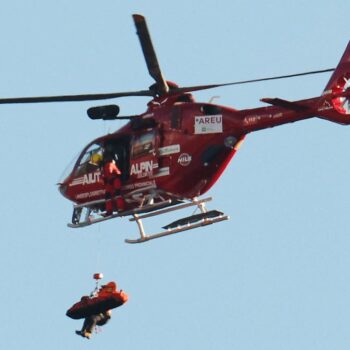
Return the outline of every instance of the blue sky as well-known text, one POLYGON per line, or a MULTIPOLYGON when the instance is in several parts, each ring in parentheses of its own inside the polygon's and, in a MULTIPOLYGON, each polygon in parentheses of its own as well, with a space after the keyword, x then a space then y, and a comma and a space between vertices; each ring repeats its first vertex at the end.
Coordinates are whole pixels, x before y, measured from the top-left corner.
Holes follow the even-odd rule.
MULTIPOLYGON (((91 139, 120 128, 122 122, 91 122, 86 115, 86 109, 99 103, 76 103, 0 106, 0 121, 2 170, 0 174, 2 207, 1 242, 1 275, 3 281, 0 296, 3 300, 0 349, 84 349, 105 346, 123 349, 293 349, 349 349, 350 244, 348 214, 350 203, 349 167, 350 129, 317 118, 250 134, 227 170, 210 193, 215 199, 209 206, 230 215, 230 221, 135 246, 126 245, 123 239, 136 236, 136 225, 125 220, 117 220, 78 230, 69 229, 66 225, 71 216, 72 204, 60 196, 55 185, 69 162, 91 139), (76 336, 74 330, 80 328, 81 322, 68 319, 64 313, 82 295, 90 292, 94 286, 91 274, 102 271, 106 281, 115 280, 130 296, 129 303, 115 311, 111 323, 89 341, 76 336)), ((155 48, 165 77, 182 85, 217 83, 335 67, 349 40, 348 16, 350 5, 347 1, 202 1, 198 3, 183 1, 142 1, 130 3, 118 1, 24 1, 14 0, 0 6, 1 59, 0 70, 0 97, 90 93, 137 90, 146 88, 153 83, 148 74, 131 16, 135 12, 146 16, 155 48)), ((260 97, 278 97, 293 100, 318 96, 328 81, 329 74, 199 92, 194 95, 198 101, 207 101, 214 96, 220 96, 215 102, 241 109, 261 106, 260 97)), ((118 100, 122 114, 144 113, 147 98, 124 98, 118 100)), ((178 217, 171 216, 145 222, 147 230, 157 232, 161 222, 167 223, 178 217)))

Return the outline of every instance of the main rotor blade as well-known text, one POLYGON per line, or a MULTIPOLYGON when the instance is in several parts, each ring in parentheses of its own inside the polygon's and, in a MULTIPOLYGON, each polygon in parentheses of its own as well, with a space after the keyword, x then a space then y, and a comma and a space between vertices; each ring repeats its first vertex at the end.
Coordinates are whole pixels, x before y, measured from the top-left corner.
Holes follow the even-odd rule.
POLYGON ((167 93, 170 90, 161 72, 159 64, 156 55, 147 26, 145 18, 141 15, 137 14, 134 14, 133 17, 137 32, 144 56, 148 69, 150 75, 156 82, 156 92, 160 95, 167 93))
POLYGON ((120 97, 137 96, 153 96, 153 92, 149 90, 140 90, 142 91, 126 92, 113 93, 97 94, 93 94, 71 95, 53 96, 33 97, 6 98, 0 99, 0 104, 5 104, 28 103, 36 103, 59 102, 65 102, 88 101, 98 100, 111 99, 120 97))
MULTIPOLYGON (((89 101, 98 100, 111 99, 120 97, 137 96, 147 96, 154 97, 154 92, 150 90, 139 90, 141 91, 121 92, 114 93, 94 94, 68 95, 56 96, 30 97, 8 98, 0 99, 0 104, 8 104, 31 103, 63 102, 89 101)), ((336 70, 333 68, 320 70, 272 77, 240 81, 220 84, 202 85, 178 88, 172 88, 169 92, 169 94, 176 94, 209 89, 226 86, 243 84, 287 78, 330 72, 336 70)))
POLYGON ((236 85, 252 83, 264 81, 282 79, 308 75, 324 73, 333 71, 336 69, 334 68, 329 68, 331 69, 326 69, 306 72, 286 75, 271 77, 263 78, 248 80, 234 82, 218 84, 202 85, 186 87, 174 88, 171 89, 170 93, 172 94, 183 93, 202 90, 210 89, 220 87, 228 86, 232 85, 236 85))

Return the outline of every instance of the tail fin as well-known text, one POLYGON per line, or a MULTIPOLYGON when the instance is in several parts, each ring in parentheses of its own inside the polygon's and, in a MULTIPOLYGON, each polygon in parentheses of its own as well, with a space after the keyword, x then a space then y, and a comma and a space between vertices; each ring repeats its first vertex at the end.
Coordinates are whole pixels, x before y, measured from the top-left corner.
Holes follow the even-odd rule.
POLYGON ((350 124, 350 42, 349 42, 339 63, 326 86, 321 98, 320 99, 320 104, 318 108, 318 113, 320 117, 341 124, 350 124))

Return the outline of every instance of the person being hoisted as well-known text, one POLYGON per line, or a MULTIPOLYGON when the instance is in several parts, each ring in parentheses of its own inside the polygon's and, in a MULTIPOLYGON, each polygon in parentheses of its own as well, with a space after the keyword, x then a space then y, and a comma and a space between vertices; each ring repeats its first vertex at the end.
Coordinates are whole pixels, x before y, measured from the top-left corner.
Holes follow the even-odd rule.
POLYGON ((106 324, 109 320, 110 319, 112 314, 112 310, 107 310, 98 314, 89 316, 90 317, 85 318, 82 329, 80 330, 76 330, 76 334, 88 339, 90 339, 93 331, 97 326, 102 326, 106 324))
POLYGON ((118 291, 117 286, 115 282, 110 282, 98 289, 98 280, 102 278, 102 274, 98 273, 93 275, 97 281, 95 290, 88 296, 83 296, 79 302, 75 304, 67 311, 66 315, 71 318, 76 319, 84 318, 85 319, 81 330, 77 330, 76 334, 86 338, 90 339, 93 331, 98 326, 103 326, 110 320, 112 313, 112 309, 120 306, 127 302, 128 298, 127 294, 123 290, 118 291))
POLYGON ((103 157, 103 168, 102 173, 105 186, 105 197, 106 201, 105 205, 106 211, 106 216, 109 216, 113 214, 113 211, 125 211, 125 203, 120 191, 121 187, 121 172, 116 163, 114 159, 113 153, 109 151, 105 151, 103 157))

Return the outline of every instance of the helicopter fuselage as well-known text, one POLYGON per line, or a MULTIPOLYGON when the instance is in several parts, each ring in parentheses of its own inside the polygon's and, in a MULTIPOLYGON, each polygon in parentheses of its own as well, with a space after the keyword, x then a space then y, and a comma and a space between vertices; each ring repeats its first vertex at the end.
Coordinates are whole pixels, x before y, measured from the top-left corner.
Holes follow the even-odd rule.
POLYGON ((148 105, 148 111, 132 120, 114 133, 103 136, 93 141, 84 148, 71 173, 60 186, 61 194, 77 204, 103 199, 105 194, 103 177, 99 166, 90 162, 92 154, 98 152, 102 153, 107 144, 113 147, 118 165, 122 172, 122 183, 121 194, 125 197, 129 208, 138 203, 138 197, 157 192, 164 198, 192 199, 208 191, 218 179, 238 149, 247 134, 254 131, 304 119, 320 114, 320 98, 316 98, 294 102, 275 99, 266 99, 272 106, 238 111, 228 107, 206 103, 195 103, 190 93, 161 99, 154 99, 148 105))

